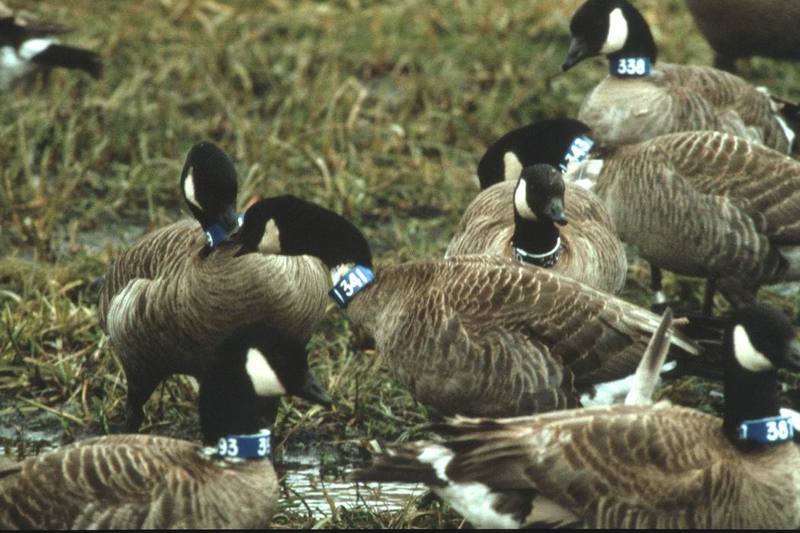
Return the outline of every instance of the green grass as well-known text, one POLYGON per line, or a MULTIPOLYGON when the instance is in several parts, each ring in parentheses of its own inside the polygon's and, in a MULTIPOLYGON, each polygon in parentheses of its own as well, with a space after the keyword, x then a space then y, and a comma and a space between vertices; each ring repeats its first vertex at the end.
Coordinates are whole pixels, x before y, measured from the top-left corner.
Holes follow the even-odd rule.
MULTIPOLYGON (((106 63, 105 75, 98 83, 79 73, 55 71, 47 84, 38 82, 4 95, 0 113, 0 340, 0 414, 5 424, 26 431, 44 429, 66 441, 104 432, 123 417, 125 379, 99 327, 96 309, 97 283, 114 254, 142 233, 185 216, 177 184, 186 151, 197 141, 209 138, 229 152, 238 167, 242 203, 255 197, 291 193, 340 211, 364 230, 381 265, 441 255, 463 209, 475 194, 474 169, 485 146, 509 129, 540 118, 575 115, 585 93, 607 73, 603 60, 590 60, 564 75, 558 73, 568 45, 568 18, 580 2, 550 0, 396 1, 187 1, 109 2, 77 1, 24 3, 36 16, 81 27, 64 41, 100 51, 106 63)), ((427 420, 427 412, 393 381, 368 340, 333 309, 309 346, 314 367, 337 402, 329 413, 294 400, 282 408, 276 428, 281 447, 323 443, 351 461, 365 458, 360 445, 366 438, 405 439, 419 436, 414 428, 427 420)), ((654 27, 662 61, 709 64, 712 56, 680 1, 637 1, 654 27)), ((339 512, 323 523, 290 509, 276 516, 276 526, 390 527, 460 525, 452 514, 410 508, 401 513, 339 512)), ((190 378, 174 378, 160 388, 147 406, 147 431, 196 436, 195 385, 190 378)), ((757 59, 744 69, 745 76, 787 98, 800 99, 798 67, 757 59)), ((667 292, 699 304, 698 282, 667 275, 667 292)), ((644 303, 647 269, 634 262, 626 295, 644 303)), ((29 442, 11 435, 0 440, 21 455, 37 451, 29 442)), ((778 303, 796 315, 798 300, 780 299, 778 303)))

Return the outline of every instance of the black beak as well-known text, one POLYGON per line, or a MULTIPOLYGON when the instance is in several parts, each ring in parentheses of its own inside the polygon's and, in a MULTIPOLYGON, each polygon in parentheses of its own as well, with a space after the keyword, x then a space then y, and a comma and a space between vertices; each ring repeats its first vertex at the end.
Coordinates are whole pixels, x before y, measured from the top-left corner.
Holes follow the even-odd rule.
POLYGON ((331 398, 313 374, 309 371, 307 371, 304 378, 304 381, 300 388, 295 394, 297 396, 313 403, 316 403, 328 408, 332 407, 333 402, 331 398))
POLYGON ((563 226, 567 224, 567 219, 564 210, 563 200, 559 198, 550 201, 546 209, 546 213, 549 218, 555 223, 563 226))
POLYGON ((584 59, 591 55, 589 48, 583 40, 579 38, 573 38, 570 45, 565 62, 563 63, 561 69, 565 72, 584 59))

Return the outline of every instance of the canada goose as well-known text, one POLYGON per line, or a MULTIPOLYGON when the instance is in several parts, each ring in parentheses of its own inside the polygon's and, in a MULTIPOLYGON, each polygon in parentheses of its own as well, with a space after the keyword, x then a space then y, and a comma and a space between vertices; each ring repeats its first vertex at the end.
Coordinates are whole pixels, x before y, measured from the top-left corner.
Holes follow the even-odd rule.
MULTIPOLYGON (((739 77, 708 67, 656 63, 656 46, 647 23, 640 13, 626 0, 587 0, 574 15, 571 22, 572 43, 562 69, 566 71, 587 57, 601 54, 608 57, 611 73, 586 96, 577 118, 590 126, 599 145, 606 147, 632 143, 679 131, 712 130, 727 132, 760 143, 784 153, 791 153, 795 135, 780 113, 784 104, 770 98, 763 89, 757 89, 739 77)), ((786 113, 793 113, 797 106, 789 106, 786 113)))
POLYGON ((753 56, 762 56, 780 59, 800 60, 800 36, 797 31, 800 21, 800 4, 791 0, 687 0, 687 4, 698 27, 715 51, 714 67, 734 72, 735 62, 738 58, 747 58, 753 56))
POLYGON ((624 248, 602 203, 593 193, 573 183, 565 184, 558 171, 550 165, 555 163, 566 169, 568 161, 577 161, 588 155, 592 144, 586 125, 569 119, 558 119, 535 123, 508 133, 489 148, 479 164, 478 175, 482 184, 491 185, 479 194, 467 208, 445 253, 445 257, 468 254, 494 254, 545 267, 604 291, 615 293, 624 287, 627 265, 624 248), (561 133, 556 136, 540 135, 552 127, 558 127, 561 133), (505 181, 497 180, 504 175, 505 181))
POLYGON ((495 420, 458 418, 432 427, 444 437, 437 441, 396 444, 374 458, 373 467, 355 474, 356 479, 370 481, 424 482, 476 527, 498 528, 576 526, 592 528, 797 528, 800 524, 800 488, 796 473, 800 467, 800 451, 792 439, 793 428, 789 418, 779 416, 776 391, 776 367, 800 368, 800 349, 788 320, 775 310, 760 306, 738 313, 726 339, 725 417, 721 419, 695 410, 662 402, 650 407, 622 405, 561 411, 526 417, 495 420))
POLYGON ((31 20, 16 14, 0 1, 0 90, 8 90, 18 79, 31 75, 37 71, 60 67, 83 70, 95 78, 99 78, 102 71, 102 61, 96 53, 88 50, 59 44, 49 35, 68 33, 70 29, 57 24, 31 20))
MULTIPOLYGON (((361 232, 343 218, 319 206, 288 196, 264 200, 259 211, 248 210, 241 235, 253 224, 255 234, 271 223, 278 229, 280 254, 314 254, 331 269, 334 285, 330 295, 341 306, 345 306, 350 319, 367 330, 393 374, 417 400, 444 414, 458 413, 491 416, 534 412, 578 404, 576 388, 623 377, 634 370, 650 336, 659 324, 657 315, 546 269, 526 267, 502 257, 471 255, 393 265, 373 273, 369 248, 361 232)), ((696 354, 697 346, 676 331, 671 340, 677 349, 696 354)))
MULTIPOLYGON (((737 302, 753 301, 760 285, 800 280, 800 163, 776 151, 724 133, 705 131, 668 134, 639 144, 621 146, 604 159, 590 159, 572 166, 565 178, 594 181, 593 190, 603 201, 622 240, 636 246, 642 257, 655 266, 686 275, 705 277, 711 281, 703 311, 710 314, 716 281, 727 297, 737 302)), ((660 283, 660 275, 654 277, 655 289, 660 283)))
POLYGON ((191 442, 161 436, 121 435, 92 438, 31 458, 16 466, 0 472, 0 527, 34 529, 266 528, 277 506, 278 486, 275 472, 269 460, 270 434, 258 425, 264 406, 285 394, 292 394, 322 405, 330 405, 330 398, 308 369, 305 349, 302 344, 277 330, 258 323, 240 328, 220 344, 207 368, 200 385, 199 408, 204 447, 191 442))
POLYGON ((181 189, 193 213, 201 211, 220 215, 199 218, 208 231, 207 236, 194 220, 182 220, 145 235, 114 259, 107 272, 98 307, 100 323, 123 367, 128 382, 127 431, 136 432, 143 421, 142 407, 157 385, 172 374, 188 374, 199 377, 215 343, 241 324, 257 319, 280 329, 305 342, 325 313, 330 275, 318 259, 310 257, 288 257, 271 254, 270 243, 276 238, 274 226, 263 228, 258 235, 248 232, 254 243, 246 249, 226 238, 226 231, 216 232, 209 229, 209 224, 230 224, 230 186, 236 184, 235 171, 227 158, 214 153, 220 150, 207 142, 190 150, 181 178, 181 189), (215 179, 229 188, 224 194, 211 185, 215 179), (207 189, 218 191, 210 196, 207 189))

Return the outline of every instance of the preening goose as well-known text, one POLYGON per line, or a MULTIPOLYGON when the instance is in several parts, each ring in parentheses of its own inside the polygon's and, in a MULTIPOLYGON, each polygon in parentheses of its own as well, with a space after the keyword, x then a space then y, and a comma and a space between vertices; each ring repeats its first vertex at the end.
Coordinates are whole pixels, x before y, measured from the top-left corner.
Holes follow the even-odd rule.
POLYGON ((735 71, 735 61, 739 58, 747 58, 753 56, 761 56, 779 59, 800 60, 800 35, 797 30, 800 25, 800 4, 791 0, 687 0, 687 5, 698 27, 715 51, 714 66, 731 72, 735 71))
POLYGON ((353 477, 366 481, 424 482, 476 527, 497 528, 580 526, 591 528, 743 528, 786 529, 800 527, 800 451, 792 439, 793 428, 789 417, 780 417, 776 391, 777 368, 800 368, 800 349, 788 320, 775 310, 760 305, 739 313, 726 336, 725 414, 723 419, 663 402, 650 407, 621 405, 561 411, 527 417, 494 420, 458 418, 433 427, 442 437, 439 441, 396 444, 374 458, 374 465, 353 477))
POLYGON ((0 526, 4 529, 86 529, 267 528, 277 505, 279 485, 269 459, 270 434, 259 427, 259 418, 265 407, 284 394, 293 394, 324 405, 330 405, 330 399, 308 369, 304 347, 294 339, 262 323, 238 329, 217 348, 201 382, 199 405, 201 426, 205 447, 191 442, 161 436, 119 435, 92 438, 28 459, 19 465, 0 472, 0 526))
MULTIPOLYGON (((250 223, 258 225, 255 232, 272 223, 277 229, 281 254, 311 254, 323 260, 332 271, 334 284, 331 295, 340 306, 346 306, 349 318, 366 329, 395 377, 417 400, 441 412, 491 416, 526 413, 577 405, 577 389, 631 374, 660 320, 648 311, 545 269, 527 267, 502 257, 470 255, 389 266, 372 273, 370 249, 360 231, 343 218, 316 205, 288 196, 266 200, 257 214, 248 211, 242 233, 250 223)), ((675 350, 697 353, 696 345, 675 331, 672 340, 675 350)))
POLYGON ((532 124, 509 132, 488 149, 477 169, 481 183, 488 186, 468 206, 446 251, 445 257, 468 254, 488 254, 497 255, 548 268, 601 290, 614 294, 624 287, 627 265, 624 248, 602 203, 593 193, 573 183, 565 184, 554 164, 566 169, 568 162, 576 162, 587 156, 592 144, 587 127, 582 123, 568 119, 555 119, 532 124), (559 135, 544 135, 553 128, 559 129, 559 135))
MULTIPOLYGON (((653 265, 686 275, 699 276, 718 282, 726 295, 736 301, 752 301, 760 285, 800 280, 800 163, 776 151, 727 134, 716 132, 688 132, 662 136, 649 141, 620 147, 603 159, 591 159, 574 165, 565 179, 591 180, 596 184, 593 190, 603 201, 622 240, 636 246, 642 257, 653 265)), ((704 307, 707 313, 711 311, 713 283, 704 307)))
POLYGON ((95 78, 99 78, 102 71, 102 59, 94 52, 79 48, 59 44, 51 35, 67 33, 70 29, 59 24, 30 20, 15 13, 0 1, 0 90, 7 90, 17 81, 36 72, 58 67, 83 70, 95 78))
POLYGON ((656 46, 647 22, 628 0, 587 0, 574 15, 570 27, 573 40, 562 70, 567 70, 585 58, 601 54, 608 57, 611 73, 586 96, 577 118, 590 126, 599 145, 606 147, 638 142, 668 133, 697 130, 714 130, 734 134, 785 153, 791 153, 795 133, 780 112, 785 109, 788 115, 795 114, 796 106, 788 106, 771 98, 763 89, 758 89, 739 77, 708 67, 656 63, 656 46))
POLYGON ((230 198, 235 198, 236 173, 226 156, 212 153, 220 150, 208 142, 190 151, 181 179, 182 191, 188 204, 205 212, 221 213, 210 218, 198 217, 206 228, 206 232, 193 220, 180 221, 145 235, 115 258, 106 275, 98 310, 101 324, 122 364, 128 383, 127 428, 131 433, 137 431, 143 418, 142 407, 157 385, 172 374, 201 375, 216 343, 240 325, 255 320, 269 324, 305 342, 325 313, 330 276, 324 265, 316 258, 273 255, 269 249, 274 227, 262 228, 259 234, 247 233, 255 240, 247 250, 227 238, 227 229, 219 229, 230 222, 230 198), (209 195, 206 189, 224 183, 229 192, 209 195))

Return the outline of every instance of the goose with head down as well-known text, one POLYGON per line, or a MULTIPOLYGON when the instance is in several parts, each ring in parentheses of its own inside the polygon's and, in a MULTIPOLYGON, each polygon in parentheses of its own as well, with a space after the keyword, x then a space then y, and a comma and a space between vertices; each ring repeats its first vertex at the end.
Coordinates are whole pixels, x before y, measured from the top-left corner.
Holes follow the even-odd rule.
MULTIPOLYGON (((457 413, 492 416, 528 413, 577 405, 579 389, 628 375, 634 370, 651 334, 660 323, 656 314, 543 268, 530 268, 503 257, 470 255, 400 264, 372 271, 370 249, 361 232, 345 219, 328 210, 289 196, 262 201, 257 212, 249 209, 239 236, 245 240, 250 231, 257 236, 267 224, 275 224, 282 254, 307 254, 318 257, 332 270, 334 285, 330 295, 345 308, 350 319, 364 328, 375 339, 376 347, 399 382, 419 401, 444 414, 457 413)), ((673 351, 697 353, 697 346, 675 330, 672 339, 673 351)))
POLYGON ((264 324, 256 323, 236 330, 214 350, 201 381, 199 397, 200 423, 205 447, 188 441, 160 436, 116 435, 87 439, 29 459, 16 466, 0 471, 0 526, 4 529, 135 529, 212 528, 267 528, 277 507, 278 481, 270 460, 270 433, 260 425, 261 416, 284 394, 292 394, 323 405, 330 405, 330 398, 308 369, 305 348, 297 340, 264 324))
POLYGON ((722 419, 699 411, 662 402, 651 406, 620 405, 560 411, 526 417, 499 419, 455 418, 431 428, 442 436, 439 440, 396 444, 374 457, 373 465, 353 476, 362 481, 423 482, 477 528, 557 527, 616 528, 743 528, 784 529, 800 527, 800 450, 793 439, 794 428, 790 417, 781 416, 776 393, 777 368, 800 369, 800 346, 787 319, 776 310, 760 305, 737 312, 725 335, 725 413, 722 419))
POLYGON ((181 177, 181 189, 187 204, 197 220, 183 220, 145 235, 115 258, 107 272, 99 303, 100 322, 122 364, 128 382, 127 429, 131 432, 138 430, 143 418, 142 407, 157 385, 172 374, 201 375, 217 341, 242 324, 258 319, 305 342, 325 313, 330 275, 318 258, 273 255, 272 242, 276 239, 274 226, 263 227, 248 248, 232 243, 229 237, 238 229, 238 218, 235 214, 236 172, 228 156, 211 143, 200 143, 189 152, 181 177))

